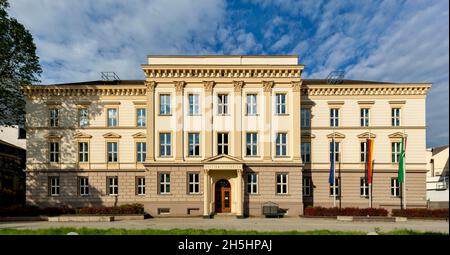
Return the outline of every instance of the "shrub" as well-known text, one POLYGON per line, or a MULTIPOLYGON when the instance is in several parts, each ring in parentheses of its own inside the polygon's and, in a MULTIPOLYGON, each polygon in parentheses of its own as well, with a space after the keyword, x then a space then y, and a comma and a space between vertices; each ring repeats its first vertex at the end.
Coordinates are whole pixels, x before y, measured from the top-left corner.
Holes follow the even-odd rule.
POLYGON ((431 209, 419 208, 416 208, 412 209, 394 209, 392 210, 392 214, 393 216, 404 217, 409 217, 428 218, 449 218, 449 210, 448 208, 444 209, 431 209))
POLYGON ((142 204, 136 204, 125 204, 118 207, 117 206, 109 207, 91 207, 79 208, 77 211, 78 214, 89 214, 100 215, 127 214, 144 214, 144 208, 142 204))
POLYGON ((28 205, 15 205, 13 206, 4 208, 0 208, 0 216, 35 216, 44 215, 53 216, 62 214, 66 214, 75 213, 75 209, 70 208, 66 207, 51 207, 41 208, 36 206, 28 205))
POLYGON ((339 208, 335 207, 331 208, 319 207, 307 207, 304 211, 304 215, 309 216, 386 216, 388 215, 388 211, 386 209, 382 208, 350 208, 352 207, 346 208, 339 208))

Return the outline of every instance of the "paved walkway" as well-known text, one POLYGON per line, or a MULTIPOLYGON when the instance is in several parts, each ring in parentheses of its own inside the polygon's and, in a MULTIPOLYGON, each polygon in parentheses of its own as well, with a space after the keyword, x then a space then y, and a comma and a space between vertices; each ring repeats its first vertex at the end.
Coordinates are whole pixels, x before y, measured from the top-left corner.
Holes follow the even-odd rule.
POLYGON ((245 219, 227 218, 216 218, 212 219, 194 218, 157 218, 142 220, 134 220, 107 222, 48 222, 44 221, 34 222, 0 222, 0 228, 31 229, 58 227, 71 227, 108 228, 145 229, 172 229, 176 228, 181 229, 213 229, 243 230, 266 231, 294 231, 323 230, 350 231, 358 231, 371 232, 376 229, 383 232, 401 229, 409 229, 421 231, 428 231, 449 233, 449 222, 444 221, 426 220, 410 220, 406 222, 344 222, 333 219, 295 218, 283 218, 279 219, 275 218, 249 218, 245 219))

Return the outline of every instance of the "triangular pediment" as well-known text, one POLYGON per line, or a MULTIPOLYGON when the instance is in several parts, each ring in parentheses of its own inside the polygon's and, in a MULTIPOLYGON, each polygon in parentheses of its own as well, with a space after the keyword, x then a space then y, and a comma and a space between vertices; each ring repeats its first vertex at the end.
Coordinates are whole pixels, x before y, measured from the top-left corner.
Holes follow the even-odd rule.
POLYGON ((315 138, 316 136, 310 132, 308 131, 302 131, 301 136, 303 138, 315 138))
POLYGON ((203 160, 203 162, 212 163, 238 163, 242 162, 242 160, 235 157, 228 155, 222 154, 203 160))
POLYGON ((372 133, 368 132, 364 132, 364 133, 359 134, 357 137, 361 139, 363 139, 376 138, 376 135, 372 133))
POLYGON ((391 134, 387 137, 392 138, 401 138, 405 136, 406 138, 407 136, 408 135, 401 132, 396 132, 391 134))
POLYGON ((46 136, 43 136, 47 139, 61 139, 62 137, 61 135, 53 133, 51 133, 47 134, 46 136))
POLYGON ((81 132, 77 132, 74 134, 74 138, 80 139, 81 138, 85 139, 90 138, 92 138, 92 136, 88 134, 81 132))
POLYGON ((105 138, 121 138, 121 136, 113 132, 110 132, 105 134, 102 136, 105 138))
POLYGON ((330 139, 332 138, 343 139, 345 138, 345 135, 341 133, 337 132, 334 132, 329 134, 328 133, 327 138, 331 138, 330 139))
POLYGON ((146 134, 142 132, 138 132, 138 133, 132 135, 133 138, 146 138, 146 134))

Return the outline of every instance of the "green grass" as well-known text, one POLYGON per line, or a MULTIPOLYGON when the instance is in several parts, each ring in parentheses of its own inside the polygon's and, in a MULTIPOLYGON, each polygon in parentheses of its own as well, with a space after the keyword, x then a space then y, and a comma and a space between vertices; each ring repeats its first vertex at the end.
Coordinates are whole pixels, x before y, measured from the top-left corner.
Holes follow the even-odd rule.
MULTIPOLYGON (((106 229, 82 228, 67 228, 61 227, 59 228, 35 229, 0 229, 0 235, 65 235, 70 232, 75 232, 81 235, 366 235, 366 232, 348 231, 337 231, 323 230, 305 231, 301 232, 297 231, 275 232, 244 231, 215 229, 202 230, 194 229, 173 229, 169 230, 147 229, 118 229, 114 228, 106 229)), ((416 231, 405 229, 387 232, 380 232, 379 235, 449 235, 444 233, 416 231)))

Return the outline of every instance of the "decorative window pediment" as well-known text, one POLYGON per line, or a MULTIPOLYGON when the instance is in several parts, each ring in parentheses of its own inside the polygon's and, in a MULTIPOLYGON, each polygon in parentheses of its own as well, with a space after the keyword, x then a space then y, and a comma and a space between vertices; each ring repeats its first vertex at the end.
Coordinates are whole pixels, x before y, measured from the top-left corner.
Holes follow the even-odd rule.
POLYGON ((146 138, 146 134, 142 132, 138 132, 138 133, 132 135, 133 138, 146 138))
POLYGON ((47 134, 46 136, 43 136, 47 139, 61 139, 62 137, 63 136, 58 134, 52 133, 47 134))
POLYGON ((308 138, 306 139, 311 138, 315 138, 316 136, 310 132, 308 131, 302 131, 301 136, 303 138, 308 138))
POLYGON ((369 139, 369 137, 372 138, 376 138, 376 135, 372 133, 368 132, 364 132, 366 133, 359 134, 357 137, 361 139, 369 139))
POLYGON ((390 139, 400 139, 405 136, 406 138, 407 136, 408 135, 401 132, 395 132, 397 133, 393 133, 388 136, 390 139))
POLYGON ((121 136, 115 133, 111 132, 107 133, 102 136, 105 138, 121 138, 121 136))
POLYGON ((345 135, 341 133, 337 132, 334 132, 329 134, 328 133, 327 138, 333 139, 332 138, 340 139, 344 139, 345 137, 345 135))
POLYGON ((243 161, 235 157, 228 155, 224 154, 220 154, 222 155, 219 155, 203 160, 203 162, 215 163, 216 162, 225 163, 227 162, 232 163, 241 162, 243 161))
POLYGON ((92 138, 92 136, 88 134, 81 132, 77 132, 74 134, 74 138, 79 139, 87 139, 92 138))

